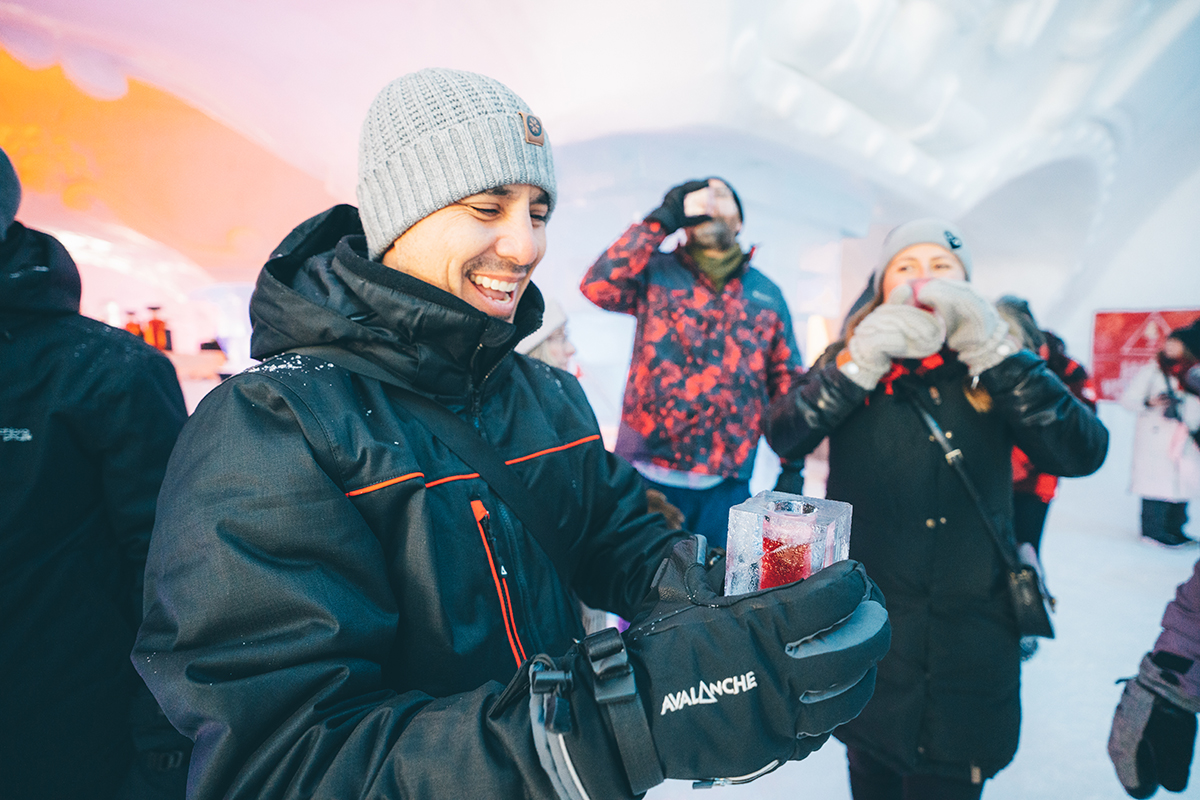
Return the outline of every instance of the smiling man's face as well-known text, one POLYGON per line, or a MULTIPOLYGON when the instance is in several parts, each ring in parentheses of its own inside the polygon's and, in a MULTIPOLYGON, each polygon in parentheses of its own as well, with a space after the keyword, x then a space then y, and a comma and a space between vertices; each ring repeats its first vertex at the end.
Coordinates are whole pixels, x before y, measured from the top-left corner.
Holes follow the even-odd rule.
POLYGON ((512 322, 519 301, 546 249, 546 224, 549 212, 549 197, 542 188, 526 184, 509 184, 464 198, 425 217, 408 229, 382 257, 384 265, 413 276, 454 295, 493 317, 512 322))

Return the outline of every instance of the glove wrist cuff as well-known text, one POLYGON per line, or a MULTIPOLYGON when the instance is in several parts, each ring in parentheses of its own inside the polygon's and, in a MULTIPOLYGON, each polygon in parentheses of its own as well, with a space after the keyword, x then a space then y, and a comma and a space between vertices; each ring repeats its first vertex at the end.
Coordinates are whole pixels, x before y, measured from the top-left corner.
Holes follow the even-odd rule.
POLYGON ((850 344, 838 354, 836 361, 838 369, 851 381, 868 392, 874 391, 879 381, 891 366, 891 360, 885 357, 881 357, 882 364, 876 363, 860 354, 854 353, 853 337, 850 344))
POLYGON ((676 231, 681 225, 680 221, 675 214, 668 209, 660 208, 653 211, 644 218, 644 222, 657 222, 660 226, 663 233, 668 235, 676 231))
POLYGON ((651 733, 645 710, 638 693, 635 677, 623 639, 615 628, 608 628, 585 638, 580 645, 591 671, 593 682, 593 695, 615 739, 630 786, 635 794, 641 794, 665 780, 651 733))
POLYGON ((1151 654, 1146 654, 1142 660, 1136 680, 1145 688, 1182 709, 1191 713, 1200 713, 1200 698, 1194 697, 1184 692, 1178 682, 1178 676, 1170 670, 1159 666, 1151 660, 1151 654))
POLYGON ((552 660, 542 654, 533 658, 529 675, 529 700, 532 738, 542 766, 559 800, 588 800, 595 797, 632 798, 616 747, 593 697, 586 675, 585 659, 577 644, 566 656, 552 660))
POLYGON ((1000 331, 987 342, 975 347, 959 352, 959 359, 966 364, 971 375, 976 376, 987 370, 992 368, 1019 351, 1021 347, 1008 333, 1007 327, 1003 327, 1000 331))
POLYGON ((598 797, 621 798, 639 796, 665 779, 625 645, 618 631, 610 628, 583 639, 566 657, 553 661, 542 655, 535 657, 530 669, 530 714, 534 742, 541 762, 560 800, 585 800, 598 797))

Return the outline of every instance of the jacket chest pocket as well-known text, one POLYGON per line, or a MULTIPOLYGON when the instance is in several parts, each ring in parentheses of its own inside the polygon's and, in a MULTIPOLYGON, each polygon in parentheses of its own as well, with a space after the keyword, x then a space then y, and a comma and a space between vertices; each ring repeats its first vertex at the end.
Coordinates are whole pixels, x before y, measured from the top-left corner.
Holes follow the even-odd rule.
POLYGON ((503 561, 493 533, 491 516, 480 499, 472 499, 470 503, 484 555, 487 562, 500 608, 501 616, 511 652, 518 667, 526 661, 526 654, 518 632, 508 582, 508 571, 503 561))

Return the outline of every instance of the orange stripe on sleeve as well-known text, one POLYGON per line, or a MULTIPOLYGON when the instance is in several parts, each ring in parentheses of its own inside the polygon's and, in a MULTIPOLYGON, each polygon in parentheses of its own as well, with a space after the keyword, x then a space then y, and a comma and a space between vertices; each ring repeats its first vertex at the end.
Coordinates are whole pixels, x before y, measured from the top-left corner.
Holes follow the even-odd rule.
POLYGON ((413 472, 375 484, 345 493, 347 497, 352 497, 367 493, 415 478, 423 478, 426 476, 421 472, 413 472))
MULTIPOLYGON (((559 452, 588 443, 601 440, 600 435, 596 434, 562 445, 533 453, 506 461, 506 465, 513 465, 545 455, 559 452)), ((347 492, 346 497, 352 497, 375 491, 398 483, 416 478, 424 478, 425 474, 421 472, 414 472, 365 487, 347 492)), ((426 482, 425 488, 432 488, 442 484, 462 480, 474 479, 481 476, 477 473, 469 473, 449 476, 426 482)))
POLYGON ((506 464, 511 465, 535 458, 544 455, 569 449, 589 442, 601 440, 600 435, 596 434, 575 441, 570 443, 536 452, 528 455, 512 459, 505 462, 506 464))
POLYGON ((471 473, 469 474, 465 474, 446 477, 427 482, 424 486, 428 489, 446 483, 461 480, 471 479, 480 477, 478 473, 471 473))

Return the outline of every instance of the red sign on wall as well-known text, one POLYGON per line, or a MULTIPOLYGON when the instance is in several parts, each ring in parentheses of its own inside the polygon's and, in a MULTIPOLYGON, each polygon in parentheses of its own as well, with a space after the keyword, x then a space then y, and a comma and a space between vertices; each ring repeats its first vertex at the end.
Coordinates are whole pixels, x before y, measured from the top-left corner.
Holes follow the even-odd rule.
POLYGON ((1096 312, 1092 340, 1092 362, 1093 382, 1101 400, 1118 400, 1127 384, 1145 363, 1154 359, 1171 330, 1186 326, 1200 317, 1200 309, 1177 310, 1096 312))

